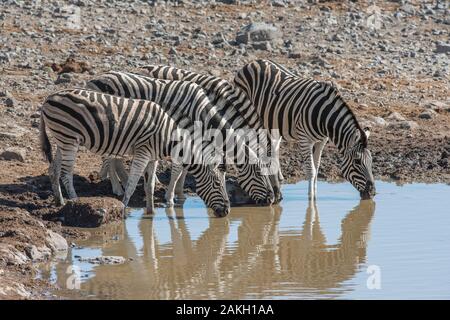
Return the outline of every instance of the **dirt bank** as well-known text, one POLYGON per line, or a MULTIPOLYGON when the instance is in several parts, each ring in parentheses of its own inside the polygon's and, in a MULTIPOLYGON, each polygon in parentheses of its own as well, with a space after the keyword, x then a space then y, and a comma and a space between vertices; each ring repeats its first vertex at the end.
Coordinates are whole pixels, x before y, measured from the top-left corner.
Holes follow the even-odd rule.
MULTIPOLYGON (((47 94, 67 87, 82 86, 91 75, 111 70, 135 71, 145 64, 168 64, 232 79, 234 70, 257 58, 268 58, 284 65, 302 76, 334 81, 361 121, 372 128, 369 144, 374 160, 373 166, 376 179, 392 179, 399 182, 437 182, 450 183, 450 157, 449 44, 450 24, 447 4, 430 1, 374 2, 375 7, 370 7, 364 2, 342 1, 273 1, 263 2, 241 1, 241 5, 184 0, 181 6, 162 5, 154 6, 138 1, 95 3, 83 0, 68 5, 56 1, 43 5, 30 5, 13 1, 1 5, 0 18, 0 196, 1 217, 12 218, 19 212, 27 217, 12 227, 20 233, 29 234, 29 238, 3 233, 0 240, 22 252, 28 243, 39 243, 39 234, 50 228, 69 239, 87 236, 84 232, 60 226, 47 175, 47 165, 40 156, 38 140, 39 106, 47 94), (254 22, 273 24, 277 30, 263 43, 243 43, 237 35, 240 30, 254 22), (43 223, 43 229, 36 233, 28 233, 28 223, 43 223)), ((17 298, 47 298, 44 294, 49 285, 34 279, 33 265, 28 261, 19 266, 7 264, 0 266, 1 289, 16 286, 7 296, 17 298)), ((75 187, 80 196, 111 196, 110 184, 97 178, 101 159, 81 150, 75 168, 75 187)), ((304 179, 303 164, 297 146, 284 144, 282 148, 281 161, 286 183, 304 179)), ((329 145, 324 152, 320 174, 321 179, 340 180, 339 156, 333 146, 329 145)), ((143 206, 144 190, 139 186, 131 202, 132 206, 143 206)), ((160 182, 168 181, 167 166, 158 171, 160 182)), ((158 185, 155 196, 162 203, 164 186, 158 185)), ((0 229, 6 228, 8 220, 1 220, 0 229)), ((187 191, 194 185, 190 179, 187 191)))

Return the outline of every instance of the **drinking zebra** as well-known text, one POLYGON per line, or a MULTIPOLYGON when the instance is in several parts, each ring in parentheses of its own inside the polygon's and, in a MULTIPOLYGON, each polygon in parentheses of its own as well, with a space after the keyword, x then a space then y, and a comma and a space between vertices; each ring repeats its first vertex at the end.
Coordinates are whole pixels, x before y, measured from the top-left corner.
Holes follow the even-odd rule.
MULTIPOLYGON (((100 155, 122 156, 130 153, 134 155, 123 199, 124 208, 126 207, 138 181, 150 160, 155 160, 170 156, 174 149, 181 142, 172 140, 179 132, 178 124, 169 116, 162 107, 151 101, 125 98, 82 89, 60 91, 49 96, 44 103, 41 112, 41 127, 40 132, 41 148, 46 158, 50 162, 49 175, 57 204, 61 206, 64 202, 59 183, 60 176, 70 199, 76 199, 77 195, 73 186, 73 172, 78 146, 83 145, 89 150, 100 155), (52 149, 47 133, 47 128, 56 141, 57 149, 53 160, 52 149)), ((223 177, 211 165, 197 164, 192 160, 182 165, 195 177, 198 195, 205 201, 207 206, 213 209, 216 216, 226 216, 229 211, 229 203, 225 189, 223 177)), ((192 155, 204 151, 193 149, 192 155)), ((180 120, 186 122, 191 120, 186 118, 180 120)))
MULTIPOLYGON (((227 111, 219 108, 210 102, 204 91, 197 84, 184 81, 167 81, 155 79, 132 73, 118 72, 108 72, 87 82, 87 88, 115 95, 134 98, 150 100, 160 104, 176 122, 181 117, 187 117, 195 121, 200 121, 209 129, 219 129, 222 133, 225 159, 232 159, 238 171, 238 182, 256 203, 269 204, 273 203, 273 192, 267 177, 261 174, 262 166, 255 153, 252 145, 244 145, 242 149, 236 144, 231 148, 226 148, 234 137, 227 132, 235 129, 228 120, 227 111)), ((173 205, 174 191, 178 191, 177 195, 181 194, 184 183, 184 175, 180 167, 175 164, 172 168, 171 181, 167 191, 166 198, 169 205, 173 205)), ((250 128, 241 124, 241 128, 250 128)), ((110 165, 116 163, 110 161, 110 165)))
MULTIPOLYGON (((197 73, 169 66, 148 65, 143 67, 147 75, 153 78, 169 80, 176 80, 187 81, 198 84, 206 93, 208 97, 212 102, 222 113, 226 114, 227 118, 234 128, 242 127, 242 123, 258 132, 264 132, 263 127, 259 117, 252 109, 251 102, 243 91, 238 88, 228 81, 219 77, 197 73)), ((283 179, 279 168, 278 151, 280 138, 272 136, 268 131, 266 136, 259 136, 262 138, 258 142, 265 139, 268 142, 259 144, 255 148, 262 148, 260 154, 266 154, 269 159, 264 161, 268 170, 271 183, 274 192, 275 202, 278 202, 282 200, 280 183, 283 179)))
POLYGON ((372 173, 372 158, 367 146, 370 132, 366 129, 362 129, 352 111, 332 85, 309 79, 303 79, 275 63, 267 60, 258 60, 244 66, 236 75, 234 81, 245 92, 252 102, 253 106, 253 111, 259 115, 265 128, 276 129, 280 131, 280 135, 287 141, 298 141, 300 145, 300 152, 308 160, 306 164, 307 176, 309 180, 309 197, 315 199, 317 190, 317 177, 322 150, 329 139, 335 144, 342 156, 342 168, 343 175, 360 193, 361 199, 371 198, 375 193, 374 179, 372 173))

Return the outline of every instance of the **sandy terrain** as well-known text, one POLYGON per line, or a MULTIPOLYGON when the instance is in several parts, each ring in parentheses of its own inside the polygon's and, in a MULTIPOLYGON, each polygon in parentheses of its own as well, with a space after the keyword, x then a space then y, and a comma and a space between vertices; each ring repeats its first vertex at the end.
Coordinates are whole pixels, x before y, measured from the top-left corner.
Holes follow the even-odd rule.
MULTIPOLYGON (((12 1, 1 1, 0 18, 0 152, 5 160, 0 160, 0 252, 0 298, 45 298, 49 284, 34 279, 35 269, 27 252, 29 243, 39 244, 44 230, 51 229, 65 236, 68 240, 86 235, 78 230, 60 226, 47 175, 47 165, 40 155, 38 139, 39 108, 46 95, 59 89, 83 85, 92 75, 111 70, 135 71, 145 64, 169 64, 230 79, 239 67, 257 58, 268 58, 288 67, 302 76, 334 81, 362 123, 372 128, 369 145, 374 159, 375 178, 400 182, 437 182, 450 183, 450 152, 449 43, 450 25, 448 5, 434 1, 375 1, 377 7, 369 7, 365 2, 301 1, 241 1, 241 5, 184 0, 179 6, 161 4, 154 6, 138 1, 126 3, 111 1, 94 4, 86 0, 76 0, 72 4, 18 5, 12 1), (255 44, 243 44, 236 40, 237 31, 253 22, 273 23, 277 29, 277 38, 255 44), (12 247, 29 258, 13 265, 7 261, 12 247), (64 64, 71 55, 74 60, 64 64), (35 226, 32 232, 27 228, 35 226)), ((97 178, 101 159, 81 150, 76 166, 75 187, 81 196, 111 196, 110 184, 97 178)), ((281 160, 286 183, 304 179, 303 164, 297 146, 283 144, 281 160)), ((319 178, 333 181, 340 179, 339 156, 332 145, 325 148, 319 178)), ((131 205, 142 206, 143 191, 140 187, 131 205)), ((159 171, 160 181, 165 182, 168 177, 167 166, 159 171)), ((155 195, 162 201, 164 186, 160 185, 155 195)))

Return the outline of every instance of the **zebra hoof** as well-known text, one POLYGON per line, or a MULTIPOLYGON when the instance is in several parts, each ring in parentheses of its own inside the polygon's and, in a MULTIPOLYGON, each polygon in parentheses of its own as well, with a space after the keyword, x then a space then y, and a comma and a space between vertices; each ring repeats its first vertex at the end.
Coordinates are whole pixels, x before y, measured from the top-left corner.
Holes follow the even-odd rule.
POLYGON ((176 205, 181 206, 185 203, 186 199, 187 198, 177 198, 175 202, 176 202, 176 205))
POLYGON ((167 203, 167 207, 171 208, 174 207, 175 203, 174 200, 167 200, 166 203, 167 203))
POLYGON ((122 190, 113 190, 113 194, 117 196, 122 197, 124 195, 124 191, 122 190))
POLYGON ((55 205, 59 207, 59 206, 63 206, 65 205, 65 201, 62 199, 55 199, 55 205))

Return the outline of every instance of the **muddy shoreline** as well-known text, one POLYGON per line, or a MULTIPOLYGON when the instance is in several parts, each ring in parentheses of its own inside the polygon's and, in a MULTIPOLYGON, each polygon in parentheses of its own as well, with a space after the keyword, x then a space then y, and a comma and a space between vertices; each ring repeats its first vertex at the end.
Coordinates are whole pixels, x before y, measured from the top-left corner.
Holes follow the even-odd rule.
MULTIPOLYGON (((39 108, 46 95, 59 89, 83 85, 92 75, 111 70, 136 71, 145 64, 166 64, 232 79, 234 70, 257 58, 272 59, 303 76, 334 82, 362 124, 371 128, 369 147, 372 152, 374 175, 377 180, 394 181, 399 184, 417 182, 450 184, 450 147, 449 52, 445 44, 450 33, 447 8, 435 7, 431 1, 407 1, 407 5, 392 2, 374 1, 381 10, 382 25, 379 30, 368 29, 363 23, 369 15, 367 5, 350 1, 317 3, 308 1, 300 1, 278 6, 242 1, 242 5, 188 1, 179 6, 150 6, 139 1, 120 4, 113 1, 100 5, 85 1, 74 1, 80 4, 82 21, 93 21, 71 29, 71 11, 57 3, 38 7, 12 2, 1 7, 0 16, 0 63, 0 239, 0 299, 47 299, 51 284, 35 279, 36 271, 35 264, 29 261, 14 264, 10 262, 11 247, 27 256, 28 245, 42 241, 42 230, 50 230, 63 236, 69 242, 88 237, 89 232, 62 226, 55 206, 47 173, 48 166, 42 159, 39 149, 39 108), (237 43, 236 35, 241 28, 256 21, 273 24, 278 30, 276 41, 257 45, 237 43), (24 215, 25 219, 15 219, 19 215, 24 215), (30 224, 36 229, 29 233, 30 224)), ((112 197, 110 182, 99 180, 100 158, 80 150, 75 169, 75 188, 81 197, 112 197)), ((297 144, 283 143, 281 149, 281 163, 286 184, 304 179, 303 162, 297 144)), ((340 181, 339 156, 335 147, 328 143, 323 153, 319 178, 328 181, 340 181)), ((162 205, 169 172, 167 163, 159 168, 158 177, 163 184, 157 186, 155 194, 158 204, 162 205)), ((144 192, 141 183, 131 201, 130 206, 143 207, 144 192)), ((193 192, 193 180, 187 179, 186 192, 193 192)))
MULTIPOLYGON (((47 228, 61 234, 69 244, 77 240, 90 238, 91 233, 77 228, 61 226, 59 208, 54 206, 50 183, 46 174, 47 166, 37 155, 36 160, 20 163, 13 161, 0 161, 1 172, 7 172, 10 179, 6 180, 3 176, 0 183, 0 215, 15 209, 22 210, 30 215, 34 220, 44 223, 47 228)), ((450 174, 448 170, 444 170, 436 163, 442 159, 442 153, 449 149, 449 140, 436 138, 423 144, 422 148, 415 146, 413 149, 407 141, 404 145, 399 144, 402 140, 395 139, 391 145, 382 140, 377 142, 376 138, 372 140, 374 157, 374 173, 377 180, 391 181, 401 184, 416 182, 437 183, 445 183, 450 184, 450 174), (426 154, 430 157, 428 161, 415 162, 406 156, 399 158, 399 152, 407 155, 426 154), (375 146, 383 146, 383 151, 379 151, 375 146), (395 161, 396 167, 390 164, 395 161), (388 153, 385 147, 390 147, 388 153)), ((36 264, 28 261, 22 264, 16 265, 0 264, 3 288, 11 290, 2 298, 25 299, 41 299, 56 298, 48 293, 55 292, 53 286, 45 281, 36 279, 36 264)), ((81 197, 113 197, 109 181, 101 181, 98 177, 100 158, 93 162, 90 154, 84 153, 79 158, 76 166, 75 187, 81 197)), ((303 161, 298 159, 298 151, 292 146, 284 145, 282 149, 281 161, 284 175, 286 179, 285 183, 294 183, 304 179, 303 161)), ((320 179, 334 182, 343 181, 339 174, 338 156, 334 147, 330 146, 325 151, 320 172, 320 179)), ((167 165, 159 170, 158 175, 159 179, 162 183, 157 186, 155 194, 157 206, 164 206, 164 195, 169 175, 169 169, 167 165)), ((144 194, 141 180, 137 190, 131 201, 131 207, 144 207, 144 194)), ((32 234, 18 247, 19 251, 24 249, 28 243, 35 243, 39 233, 32 234)), ((23 231, 26 225, 25 221, 17 221, 12 229, 23 231)), ((192 194, 194 190, 193 180, 189 180, 184 192, 192 194)), ((0 229, 4 226, 0 220, 0 229)), ((9 237, 3 233, 2 237, 9 237)))

